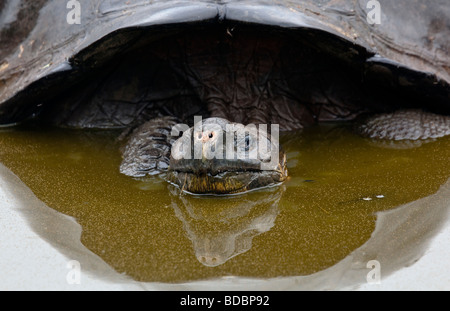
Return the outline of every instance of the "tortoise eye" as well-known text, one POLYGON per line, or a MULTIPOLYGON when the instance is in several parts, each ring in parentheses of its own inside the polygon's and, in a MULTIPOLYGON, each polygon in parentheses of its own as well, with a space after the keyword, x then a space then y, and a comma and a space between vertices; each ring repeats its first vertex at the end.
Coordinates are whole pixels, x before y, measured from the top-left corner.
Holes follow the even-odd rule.
POLYGON ((213 133, 211 131, 208 136, 210 139, 213 137, 213 133))
POLYGON ((249 134, 246 134, 245 139, 245 151, 248 151, 250 146, 250 139, 248 135, 249 134))

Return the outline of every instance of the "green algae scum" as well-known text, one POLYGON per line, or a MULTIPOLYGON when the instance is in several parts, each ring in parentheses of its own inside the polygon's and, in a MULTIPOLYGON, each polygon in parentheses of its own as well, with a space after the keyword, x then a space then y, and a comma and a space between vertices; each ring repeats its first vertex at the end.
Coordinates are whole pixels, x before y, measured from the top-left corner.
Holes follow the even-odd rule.
POLYGON ((198 196, 184 194, 158 176, 135 180, 119 173, 120 157, 119 131, 89 131, 23 127, 0 130, 0 161, 14 172, 42 201, 55 210, 74 217, 82 227, 82 243, 120 273, 124 273, 139 281, 170 282, 184 282, 226 276, 238 276, 264 278, 287 276, 309 275, 333 266, 367 241, 374 231, 377 212, 392 209, 435 193, 450 178, 450 137, 414 145, 378 143, 353 134, 345 124, 315 126, 304 131, 282 135, 281 141, 288 158, 289 179, 281 185, 238 195, 224 196, 198 196))

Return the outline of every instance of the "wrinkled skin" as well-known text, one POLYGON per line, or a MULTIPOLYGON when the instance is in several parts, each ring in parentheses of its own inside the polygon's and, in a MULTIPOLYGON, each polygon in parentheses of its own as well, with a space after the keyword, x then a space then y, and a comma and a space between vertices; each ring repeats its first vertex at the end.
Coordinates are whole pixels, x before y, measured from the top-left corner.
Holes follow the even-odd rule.
POLYGON ((162 117, 150 121, 136 128, 131 134, 122 151, 123 159, 120 169, 121 173, 135 177, 158 174, 168 169, 167 180, 179 186, 182 190, 194 193, 205 193, 224 194, 237 193, 281 183, 287 178, 286 157, 276 138, 263 130, 258 131, 256 127, 246 127, 242 125, 233 123, 221 118, 209 118, 184 132, 178 140, 171 131, 176 128, 176 120, 172 117, 162 117))
MULTIPOLYGON (((212 130, 207 126, 219 125, 222 136, 226 136, 225 125, 234 122, 245 124, 279 124, 281 130, 296 130, 323 121, 358 119, 354 130, 363 136, 375 139, 408 140, 419 139, 423 140, 448 135, 449 117, 410 108, 411 101, 401 102, 394 96, 383 102, 371 99, 377 88, 366 93, 358 85, 358 76, 348 76, 348 72, 343 72, 344 64, 332 60, 324 61, 325 55, 304 46, 292 45, 282 37, 258 36, 244 32, 232 40, 224 33, 217 42, 214 31, 199 35, 187 34, 175 40, 165 40, 150 49, 162 68, 151 74, 153 63, 134 71, 135 81, 148 83, 152 76, 159 78, 150 84, 154 87, 160 80, 189 87, 180 91, 183 95, 172 101, 161 103, 174 116, 152 117, 156 107, 142 108, 143 114, 152 119, 140 126, 131 134, 124 152, 121 172, 134 178, 168 170, 167 179, 186 191, 194 193, 212 193, 219 194, 236 193, 279 183, 286 179, 284 153, 280 153, 279 160, 271 170, 261 170, 258 162, 238 160, 215 159, 206 153, 213 146, 220 150, 207 136, 212 130), (169 134, 176 123, 188 120, 195 114, 213 118, 204 120, 203 129, 200 133, 191 128, 176 141, 176 137, 169 134), (196 139, 201 140, 204 147, 201 156, 195 159, 180 155, 180 146, 184 146, 194 155, 193 145, 196 139), (281 56, 302 55, 300 59, 288 62, 281 56), (361 97, 367 98, 363 106, 359 102, 361 97), (141 78, 136 78, 141 70, 145 73, 141 78), (207 45, 201 44, 210 38, 207 45), (285 73, 289 73, 289 78, 284 78, 285 73), (196 102, 193 95, 201 101, 196 102), (178 154, 177 160, 172 156, 178 154)), ((111 122, 104 114, 97 114, 108 109, 95 109, 96 105, 109 101, 99 101, 98 96, 111 93, 108 88, 109 83, 104 83, 106 89, 98 93, 91 104, 84 102, 79 105, 80 112, 69 115, 66 121, 71 124, 111 122), (84 118, 87 112, 91 119, 84 118)), ((128 90, 136 89, 136 83, 121 84, 121 93, 135 94, 128 90)), ((136 94, 153 94, 150 90, 136 94)), ((121 71, 112 75, 122 76, 121 71)))
MULTIPOLYGON (((189 33, 174 40, 164 40, 138 52, 133 58, 140 66, 119 65, 117 71, 108 76, 89 103, 84 96, 72 114, 63 111, 64 123, 77 127, 91 124, 109 127, 114 120, 108 117, 109 111, 125 111, 129 117, 119 120, 131 120, 125 126, 144 122, 136 118, 144 117, 150 120, 139 126, 132 132, 124 149, 121 172, 129 176, 138 177, 168 171, 167 179, 187 192, 224 194, 242 192, 279 183, 286 179, 287 171, 283 168, 285 155, 281 153, 275 169, 261 170, 259 164, 250 161, 215 159, 204 153, 197 159, 180 157, 174 160, 173 153, 177 154, 181 145, 194 147, 193 141, 200 135, 205 146, 212 142, 205 137, 210 131, 206 128, 198 134, 193 127, 175 142, 177 137, 170 134, 176 123, 189 122, 193 115, 214 118, 204 120, 203 128, 217 123, 225 134, 224 126, 232 122, 246 124, 279 124, 281 130, 295 130, 323 121, 358 119, 354 130, 363 136, 375 139, 405 140, 437 138, 448 134, 449 117, 410 108, 411 101, 399 101, 400 94, 395 94, 383 101, 373 100, 371 93, 380 93, 378 89, 368 89, 367 94, 358 84, 359 75, 349 76, 344 63, 333 60, 323 60, 327 56, 304 45, 292 44, 284 38, 253 34, 245 31, 231 39, 225 32, 216 37, 214 30, 196 35, 189 33), (179 88, 168 98, 149 106, 146 98, 137 105, 140 114, 123 110, 130 101, 142 100, 142 94, 152 95, 154 91, 167 87, 179 88), (142 54, 148 55, 149 51, 160 67, 155 69, 153 61, 141 65, 142 54), (126 94, 129 98, 125 102, 110 98, 110 94, 126 94), (128 82, 119 78, 126 75, 134 78, 128 82), (157 117, 168 112, 173 116, 157 117), (365 98, 364 106, 360 102, 361 97, 365 98), (292 60, 294 55, 302 57, 292 60), (136 88, 144 88, 136 93, 136 88)), ((203 151, 209 150, 211 146, 207 146, 203 151)))
POLYGON ((287 177, 286 157, 275 137, 253 127, 245 129, 243 127, 238 129, 236 124, 220 118, 208 118, 187 131, 173 144, 168 173, 168 180, 178 185, 183 190, 195 193, 207 193, 224 194, 242 192, 283 182, 287 177))

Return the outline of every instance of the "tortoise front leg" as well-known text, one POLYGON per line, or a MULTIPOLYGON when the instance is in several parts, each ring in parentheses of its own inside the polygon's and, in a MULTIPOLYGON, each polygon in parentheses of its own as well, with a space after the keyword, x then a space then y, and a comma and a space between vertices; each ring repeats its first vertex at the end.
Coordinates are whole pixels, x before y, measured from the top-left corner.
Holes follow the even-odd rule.
POLYGON ((142 177, 148 175, 155 175, 167 170, 170 160, 171 147, 173 143, 178 137, 172 136, 171 133, 174 126, 181 122, 173 117, 167 116, 153 119, 136 128, 128 137, 126 145, 122 149, 122 155, 123 159, 120 168, 120 173, 134 177, 142 177))
POLYGON ((361 136, 384 140, 422 140, 433 139, 445 136, 450 135, 450 116, 436 114, 416 109, 404 109, 391 113, 377 114, 364 119, 356 123, 356 130, 361 136))

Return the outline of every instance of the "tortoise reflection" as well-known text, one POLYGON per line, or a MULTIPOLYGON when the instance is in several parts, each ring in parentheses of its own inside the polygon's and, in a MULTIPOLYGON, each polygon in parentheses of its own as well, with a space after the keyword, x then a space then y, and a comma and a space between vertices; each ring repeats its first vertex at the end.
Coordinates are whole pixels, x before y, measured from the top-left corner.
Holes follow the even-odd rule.
POLYGON ((284 184, 279 186, 232 196, 197 196, 181 194, 179 188, 169 186, 172 200, 172 206, 176 216, 182 223, 187 236, 192 242, 195 255, 199 262, 206 266, 212 267, 221 265, 232 258, 251 249, 253 238, 268 231, 274 226, 279 211, 278 204, 285 190, 284 184), (261 191, 265 192, 266 196, 261 196, 261 191))

